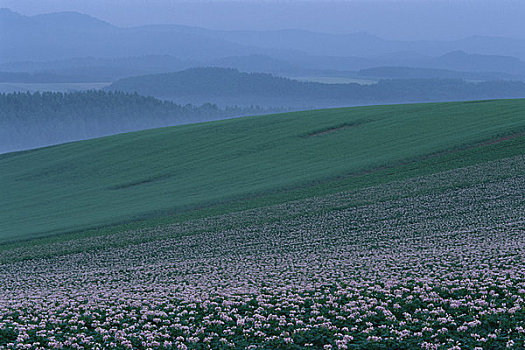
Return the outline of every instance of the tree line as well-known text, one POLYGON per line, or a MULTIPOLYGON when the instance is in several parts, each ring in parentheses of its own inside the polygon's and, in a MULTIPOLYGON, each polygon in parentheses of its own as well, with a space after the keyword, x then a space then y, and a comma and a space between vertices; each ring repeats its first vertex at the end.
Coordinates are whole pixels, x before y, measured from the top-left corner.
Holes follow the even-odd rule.
POLYGON ((0 152, 29 148, 138 130, 219 119, 241 115, 266 113, 270 111, 259 107, 240 108, 236 107, 220 108, 214 104, 192 105, 181 105, 151 97, 140 96, 136 93, 97 91, 90 91, 66 93, 52 92, 18 93, 0 94, 0 152))

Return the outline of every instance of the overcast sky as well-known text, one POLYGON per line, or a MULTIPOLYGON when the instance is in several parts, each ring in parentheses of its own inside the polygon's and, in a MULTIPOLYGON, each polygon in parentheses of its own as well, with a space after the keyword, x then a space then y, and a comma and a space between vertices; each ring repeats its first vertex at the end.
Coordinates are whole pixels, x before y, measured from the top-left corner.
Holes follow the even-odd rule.
POLYGON ((268 30, 297 28, 317 31, 347 33, 356 32, 366 32, 390 39, 456 39, 474 35, 486 35, 525 38, 525 1, 513 0, 367 0, 330 1, 326 0, 308 1, 257 1, 253 0, 235 1, 119 0, 0 0, 0 7, 6 7, 26 15, 63 11, 77 11, 97 17, 120 26, 132 26, 148 24, 180 24, 218 29, 236 30, 243 29, 268 30))

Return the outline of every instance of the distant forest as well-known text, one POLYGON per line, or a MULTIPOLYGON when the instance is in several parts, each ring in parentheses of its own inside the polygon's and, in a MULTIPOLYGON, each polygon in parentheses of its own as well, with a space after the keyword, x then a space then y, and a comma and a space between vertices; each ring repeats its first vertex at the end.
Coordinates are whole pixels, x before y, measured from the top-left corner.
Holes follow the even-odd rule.
POLYGON ((382 79, 377 84, 363 85, 354 83, 344 84, 328 84, 299 81, 263 73, 243 73, 235 69, 217 68, 193 68, 181 72, 147 75, 122 79, 105 88, 110 90, 134 92, 144 95, 173 100, 178 103, 193 103, 205 101, 223 105, 232 104, 249 105, 259 100, 258 104, 267 106, 310 107, 349 106, 364 104, 375 104, 466 100, 525 97, 525 83, 518 81, 496 81, 470 82, 459 79, 382 79))
POLYGON ((212 104, 205 104, 200 106, 188 105, 178 105, 174 103, 140 95, 121 92, 88 91, 84 92, 64 93, 49 92, 0 94, 0 152, 4 152, 66 142, 143 129, 213 120, 242 115, 266 113, 272 111, 256 107, 245 108, 231 107, 222 109, 212 104))

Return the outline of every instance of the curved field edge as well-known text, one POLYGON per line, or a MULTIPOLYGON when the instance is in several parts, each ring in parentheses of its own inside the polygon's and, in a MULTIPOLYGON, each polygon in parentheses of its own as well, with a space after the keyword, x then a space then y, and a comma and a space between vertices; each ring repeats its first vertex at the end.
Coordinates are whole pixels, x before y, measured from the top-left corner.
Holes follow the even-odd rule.
MULTIPOLYGON (((413 163, 402 164, 396 169, 381 169, 385 174, 374 172, 362 174, 363 178, 344 178, 341 183, 331 182, 317 185, 302 192, 289 193, 278 193, 273 196, 254 198, 240 202, 221 206, 204 208, 186 215, 174 215, 96 229, 8 243, 0 244, 0 263, 46 258, 91 251, 101 251, 111 248, 124 247, 181 236, 200 235, 222 229, 242 228, 249 224, 261 226, 277 223, 291 218, 380 204, 387 201, 415 198, 426 195, 434 196, 451 191, 457 191, 500 181, 510 180, 525 175, 525 153, 520 146, 525 144, 525 136, 496 143, 483 143, 483 147, 469 147, 463 150, 450 152, 434 157, 428 157, 416 168, 413 163), (344 204, 333 199, 344 198, 344 204), (172 227, 182 227, 182 230, 173 230, 172 227)), ((523 198, 520 205, 525 206, 523 198)))
POLYGON ((313 111, 256 117, 140 132, 53 147, 0 157, 2 168, 3 211, 1 228, 5 240, 22 240, 64 233, 107 227, 106 232, 166 222, 180 221, 346 190, 357 189, 391 181, 479 163, 488 160, 522 154, 525 100, 505 100, 480 103, 453 103, 382 106, 313 111))
MULTIPOLYGON (((408 162, 401 163, 388 167, 380 168, 358 174, 351 174, 337 178, 308 184, 304 186, 266 193, 253 194, 249 197, 241 198, 223 203, 216 203, 186 211, 173 213, 169 211, 152 214, 150 218, 137 219, 127 223, 115 224, 94 229, 83 230, 40 237, 0 243, 0 250, 7 250, 17 246, 38 245, 94 236, 106 235, 124 231, 179 223, 209 217, 213 217, 227 213, 234 213, 256 208, 260 208, 334 193, 352 191, 389 183, 438 173, 454 169, 466 167, 524 154, 525 136, 513 134, 513 136, 497 142, 485 142, 450 151, 443 152, 408 162)), ((441 184, 442 188, 457 187, 461 185, 457 182, 447 184, 441 184)), ((472 184, 472 180, 468 178, 462 178, 464 185, 472 184)))

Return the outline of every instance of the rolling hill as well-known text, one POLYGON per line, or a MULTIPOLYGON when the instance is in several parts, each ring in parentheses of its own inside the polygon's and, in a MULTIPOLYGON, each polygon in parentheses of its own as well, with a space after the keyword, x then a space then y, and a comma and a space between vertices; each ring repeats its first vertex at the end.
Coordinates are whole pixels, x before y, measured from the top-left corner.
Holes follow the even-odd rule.
POLYGON ((525 100, 496 100, 455 103, 421 104, 318 110, 252 117, 150 130, 66 144, 34 150, 0 155, 0 206, 0 240, 6 242, 80 231, 120 224, 142 225, 136 220, 146 220, 145 225, 230 212, 351 189, 356 189, 523 154, 525 141, 525 100))
POLYGON ((187 103, 198 104, 209 102, 223 106, 232 105, 248 106, 255 105, 281 107, 292 107, 306 109, 325 107, 336 107, 375 104, 445 101, 525 97, 525 83, 516 81, 490 81, 473 83, 457 79, 390 79, 380 80, 377 84, 361 85, 356 83, 340 84, 327 84, 312 82, 306 82, 260 73, 244 73, 234 69, 207 67, 203 68, 194 68, 178 72, 147 75, 120 79, 104 89, 112 91, 122 91, 171 100, 183 104, 187 103))

